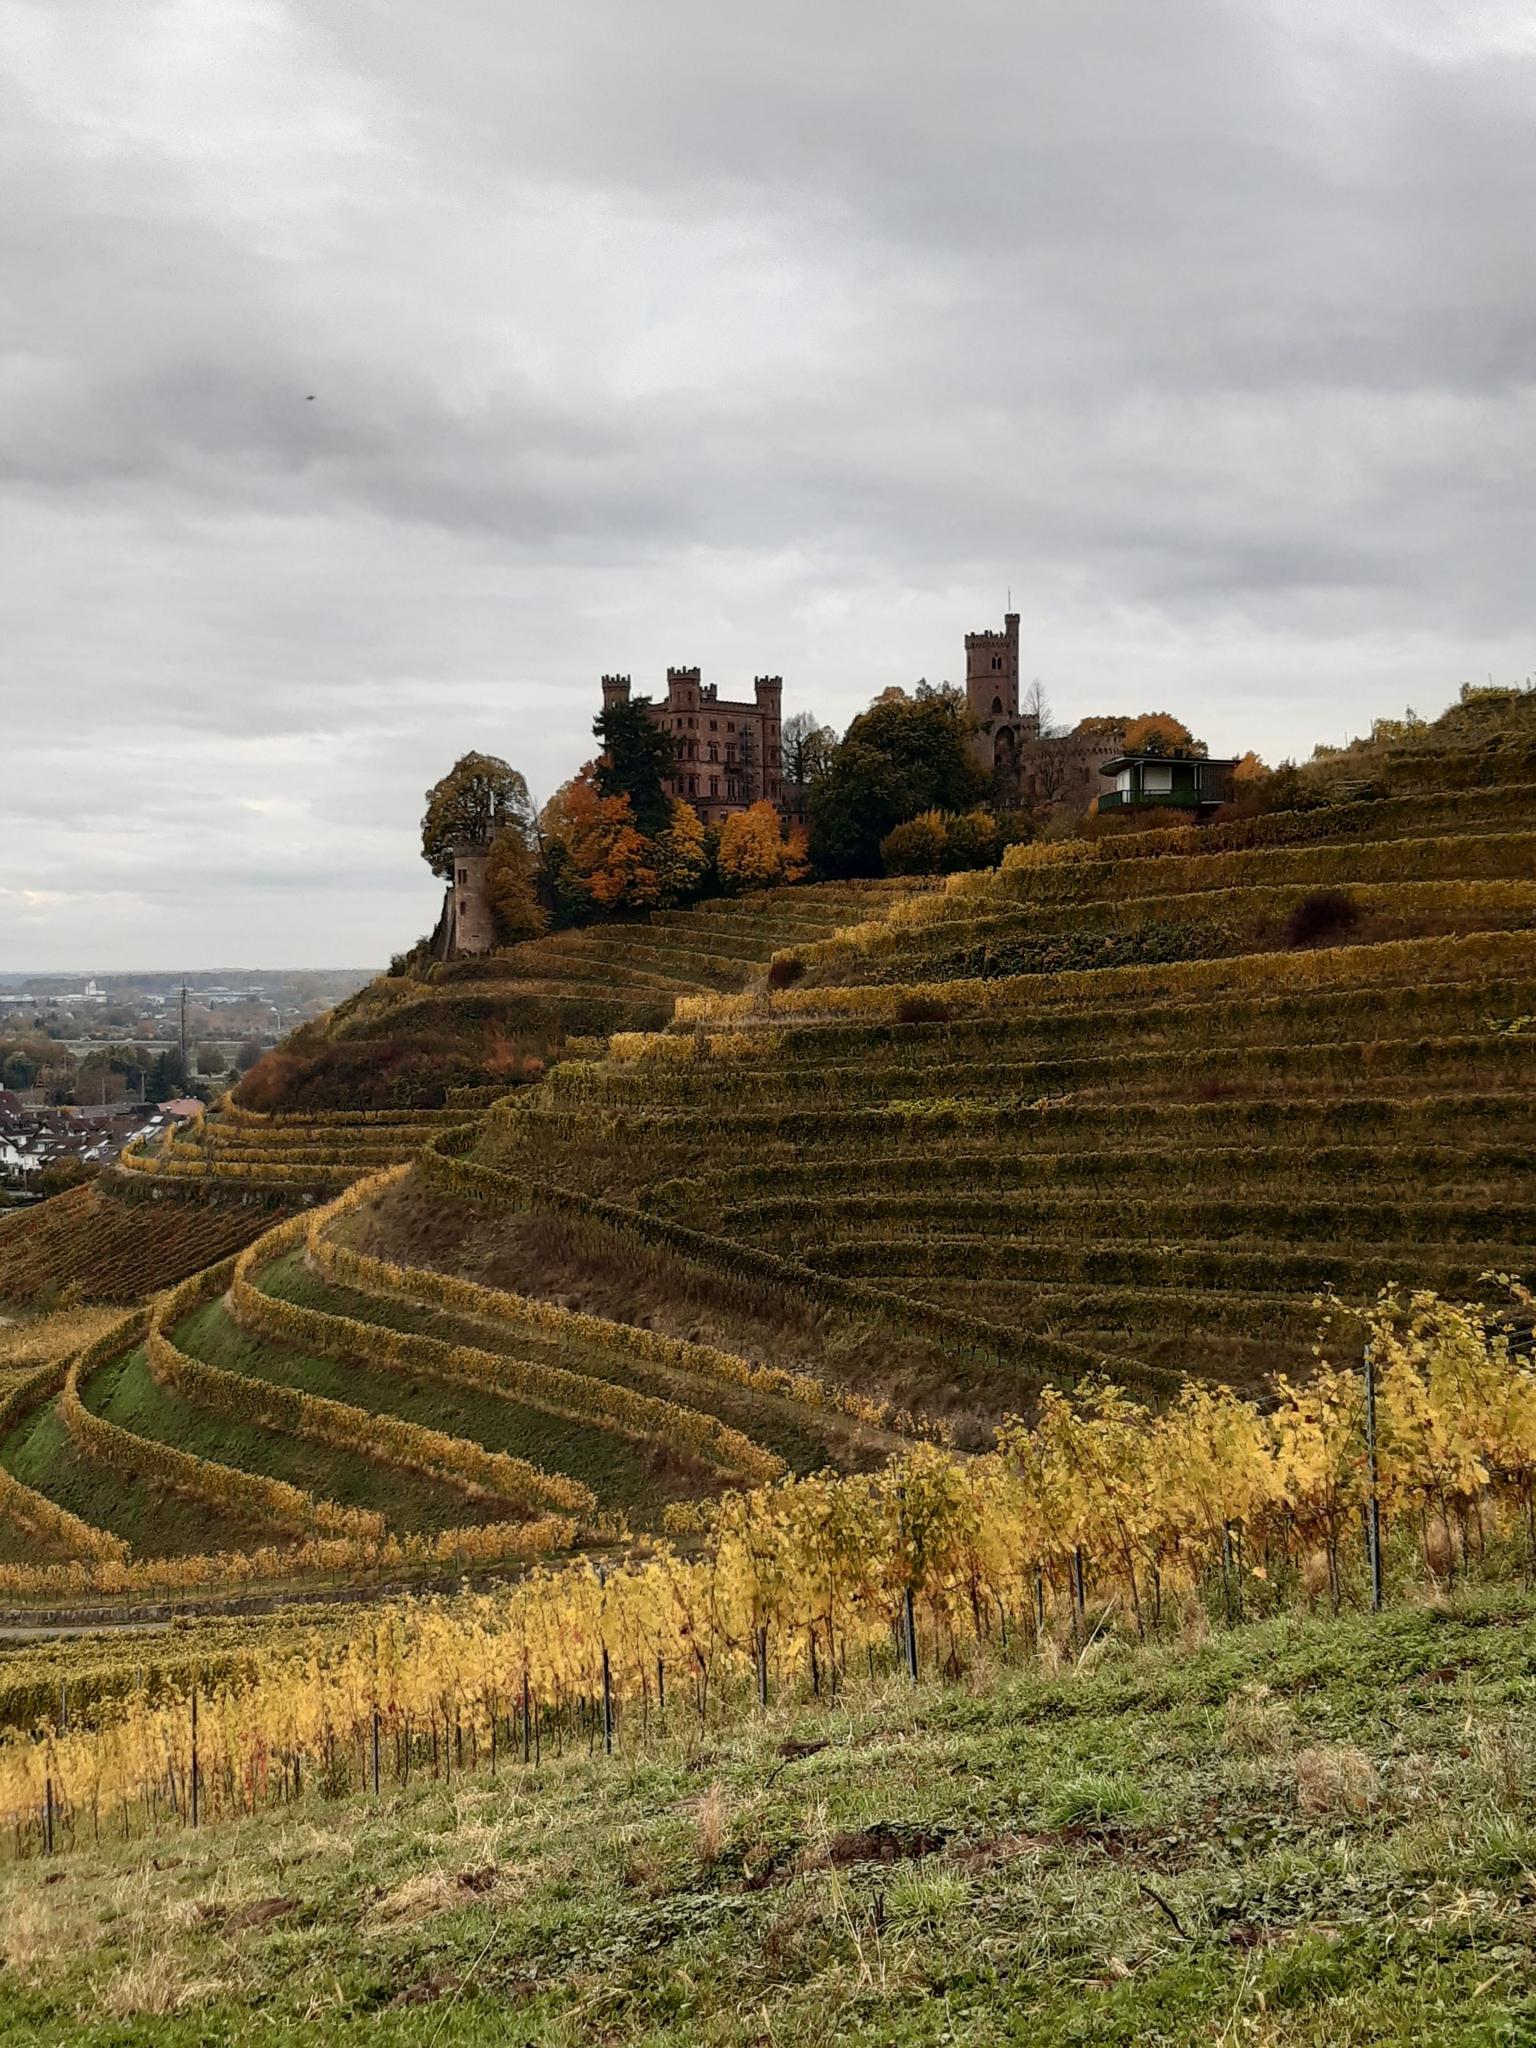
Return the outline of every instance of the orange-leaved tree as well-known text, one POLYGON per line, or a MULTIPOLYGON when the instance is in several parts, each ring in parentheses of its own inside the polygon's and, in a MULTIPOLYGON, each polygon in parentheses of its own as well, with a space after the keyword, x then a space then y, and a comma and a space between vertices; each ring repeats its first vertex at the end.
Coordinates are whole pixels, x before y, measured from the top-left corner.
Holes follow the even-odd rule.
POLYGON ((778 810, 768 800, 760 800, 744 811, 731 814, 723 824, 717 861, 721 882, 727 889, 742 890, 770 887, 803 879, 807 869, 803 833, 785 835, 778 810))
POLYGON ((1167 752, 1175 749, 1192 747, 1195 743, 1189 728, 1167 712, 1150 712, 1134 718, 1126 728, 1123 744, 1126 752, 1167 752))
POLYGON ((598 794, 591 763, 550 799, 541 818, 546 868, 556 895, 569 914, 576 915, 656 907, 662 898, 654 844, 639 831, 628 796, 604 797, 598 794))

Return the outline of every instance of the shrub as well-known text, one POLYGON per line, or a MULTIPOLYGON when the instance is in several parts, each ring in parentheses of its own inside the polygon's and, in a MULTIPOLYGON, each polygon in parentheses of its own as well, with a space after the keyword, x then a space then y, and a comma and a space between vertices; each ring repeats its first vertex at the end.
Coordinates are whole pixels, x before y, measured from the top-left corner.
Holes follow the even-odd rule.
POLYGON ((1313 945, 1345 935, 1358 924, 1360 915, 1358 905, 1346 891, 1338 889, 1323 889, 1308 893, 1294 906, 1286 921, 1286 939, 1293 948, 1313 945))
POLYGON ((950 1022, 951 1012, 948 1004, 941 999, 923 994, 912 994, 901 997, 896 1008, 896 1022, 903 1024, 943 1024, 950 1022))
POLYGON ((782 955, 773 959, 767 971, 767 987, 772 990, 780 990, 790 987, 804 976, 806 969, 804 961, 795 955, 782 955))

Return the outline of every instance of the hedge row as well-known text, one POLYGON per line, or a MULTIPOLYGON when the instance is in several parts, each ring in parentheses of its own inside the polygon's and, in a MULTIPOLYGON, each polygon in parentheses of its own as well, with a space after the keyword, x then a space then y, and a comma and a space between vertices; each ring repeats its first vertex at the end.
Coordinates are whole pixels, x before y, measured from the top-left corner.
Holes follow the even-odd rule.
POLYGON ((876 1224, 926 1235, 960 1227, 970 1234, 1023 1235, 1051 1242, 1064 1232, 1081 1239, 1112 1231, 1117 1240, 1223 1240, 1263 1237, 1290 1244, 1415 1239, 1446 1244, 1536 1241, 1536 1204, 1513 1205, 1502 1193, 1477 1201, 1332 1200, 1205 1198, 1176 1194, 1147 1198, 1125 1194, 1045 1194, 1023 1182, 1003 1196, 868 1193, 863 1191, 810 1196, 784 1195, 736 1207, 731 1222, 745 1233, 811 1233, 814 1242, 848 1242, 853 1231, 876 1224))
MULTIPOLYGON (((1046 1337, 1026 1338, 960 1312, 927 1308, 862 1281, 840 1276, 622 1205, 516 1175, 462 1158, 454 1147, 473 1143, 476 1133, 471 1131, 435 1140, 422 1154, 421 1169, 429 1181, 454 1193, 500 1205, 590 1220, 697 1264, 731 1282, 789 1295, 817 1308, 860 1311, 1003 1366, 1074 1382, 1101 1369, 1103 1361, 1088 1349, 1046 1337)), ((1151 1386, 1172 1385, 1175 1376, 1149 1372, 1144 1377, 1151 1386)))
MULTIPOLYGON (((956 1099, 933 1096, 867 1107, 715 1112, 707 1123, 712 1150, 765 1151, 773 1146, 856 1150, 883 1143, 932 1142, 954 1136, 976 1144, 987 1138, 1041 1149, 1102 1143, 1107 1131, 1103 1102, 956 1099)), ((1292 1143, 1454 1132, 1499 1136, 1529 1111, 1529 1091, 1482 1091, 1475 1094, 1434 1092, 1418 1096, 1359 1092, 1332 1098, 1171 1099, 1157 1104, 1155 1122, 1140 1145, 1129 1132, 1124 1149, 1170 1156, 1166 1148, 1176 1143, 1235 1142, 1239 1135, 1282 1137, 1292 1143)), ((700 1119, 690 1112, 608 1110, 523 1113, 517 1124, 501 1125, 499 1135, 509 1150, 560 1157, 565 1148, 587 1146, 594 1156, 622 1158, 624 1150, 654 1173, 674 1162, 683 1173, 700 1160, 700 1119)), ((433 1148, 428 1147, 420 1163, 429 1165, 433 1148)))
POLYGON ((268 1187, 299 1189, 334 1189, 365 1168, 294 1165, 277 1159, 261 1163, 163 1156, 158 1158, 130 1157, 126 1150, 118 1159, 119 1170, 169 1180, 256 1182, 268 1187))
POLYGON ((171 1592, 193 1593, 279 1586, 292 1593, 320 1582, 336 1583, 368 1574, 436 1576, 450 1566, 456 1575, 466 1569, 530 1560, 571 1546, 577 1530, 572 1519, 550 1515, 531 1521, 471 1525, 427 1535, 384 1536, 377 1541, 312 1536, 295 1545, 267 1545, 254 1550, 125 1561, 115 1558, 42 1565, 0 1565, 0 1595, 25 1600, 53 1601, 90 1595, 164 1598, 171 1592))
POLYGON ((226 1096, 216 1106, 221 1114, 232 1122, 260 1130, 277 1130, 302 1127, 313 1130, 362 1126, 377 1129, 392 1126, 404 1126, 429 1128, 451 1126, 459 1120, 452 1111, 441 1109, 389 1109, 268 1113, 249 1110, 226 1096))
POLYGON ((1128 1245, 1118 1241, 1064 1244, 1013 1237, 941 1237, 930 1235, 825 1244, 809 1256, 818 1272, 857 1277, 917 1276, 962 1277, 985 1268, 1016 1278, 1094 1284, 1316 1293, 1327 1288, 1362 1295, 1401 1280, 1407 1270, 1417 1285, 1474 1293, 1483 1273, 1508 1252, 1503 1246, 1457 1264, 1445 1260, 1438 1246, 1405 1245, 1386 1256, 1334 1254, 1310 1248, 1293 1251, 1224 1251, 1217 1247, 1128 1245))
MULTIPOLYGON (((470 1497, 488 1495, 515 1507, 536 1507, 581 1514, 596 1505, 591 1493, 577 1482, 543 1473, 526 1461, 403 1420, 218 1367, 188 1356, 168 1341, 150 1356, 152 1369, 185 1396, 220 1413, 364 1457, 377 1464, 419 1472, 470 1497)), ((303 1218, 279 1226, 238 1257, 230 1273, 231 1301, 243 1301, 253 1263, 293 1248, 302 1238, 303 1218)))
POLYGON ((842 1065, 734 1069, 727 1084, 709 1069, 651 1063, 624 1068, 558 1067, 551 1090, 557 1100, 635 1103, 661 1108, 692 1105, 708 1115, 726 1086, 733 1105, 772 1104, 786 1110, 822 1099, 838 1106, 931 1094, 950 1098, 1036 1095, 1045 1091, 1139 1092, 1218 1080, 1231 1087, 1287 1079, 1322 1085, 1383 1073, 1417 1077, 1471 1076, 1511 1087, 1536 1063, 1536 1035, 1483 1032, 1474 1034, 1279 1044, 1174 1047, 1062 1059, 912 1064, 883 1063, 876 1059, 842 1065))
MULTIPOLYGON (((842 1154, 763 1160, 680 1176, 653 1190, 677 1202, 707 1202, 717 1214, 762 1195, 792 1196, 802 1186, 825 1198, 834 1197, 846 1183, 873 1195, 952 1187, 969 1194, 1026 1183, 1049 1196, 1062 1186, 1099 1190, 1108 1182, 1120 1187, 1147 1181, 1165 1189, 1170 1183, 1169 1155, 1159 1148, 1128 1152, 1120 1146, 1038 1153, 1025 1145, 1009 1149, 923 1149, 878 1154, 863 1148, 842 1154)), ((1528 1143, 1397 1145, 1356 1144, 1228 1145, 1201 1148, 1198 1161, 1200 1187, 1229 1187, 1249 1193, 1278 1181, 1293 1191, 1316 1183, 1329 1188, 1364 1181, 1377 1188, 1431 1181, 1440 1196, 1457 1194, 1481 1180, 1498 1184, 1504 1195, 1536 1185, 1536 1157, 1528 1143)))
POLYGON ((973 1274, 947 1279, 909 1277, 908 1283, 920 1297, 943 1303, 952 1292, 970 1292, 980 1284, 995 1312, 1022 1325, 1156 1335, 1205 1333, 1239 1337, 1253 1342, 1306 1341, 1315 1336, 1321 1315, 1310 1292, 1286 1294, 1112 1285, 1060 1284, 1033 1279, 1015 1280, 989 1272, 980 1283, 973 1274))
MULTIPOLYGON (((321 1356, 352 1358, 390 1371, 484 1390, 574 1422, 586 1423, 649 1446, 663 1445, 726 1477, 747 1484, 764 1484, 783 1473, 782 1461, 715 1417, 611 1382, 533 1360, 520 1359, 288 1302, 238 1278, 231 1293, 231 1313, 241 1328, 290 1343, 321 1356)), ((595 1497, 588 1492, 585 1501, 566 1500, 564 1506, 596 1507, 595 1497)))
MULTIPOLYGON (((59 1412, 71 1437, 90 1459, 135 1477, 144 1476, 172 1490, 269 1526, 301 1535, 318 1530, 347 1535, 373 1537, 383 1532, 382 1518, 320 1502, 287 1483, 243 1472, 132 1432, 93 1413, 81 1399, 80 1386, 94 1372, 147 1335, 151 1371, 162 1380, 156 1359, 156 1330, 149 1310, 138 1312, 71 1363, 59 1401, 59 1412)), ((230 1261, 212 1271, 227 1277, 230 1261)))
POLYGON ((1446 827, 1459 825, 1470 831, 1496 831, 1530 824, 1536 817, 1536 782, 1506 786, 1325 803, 1309 810, 1272 813, 1214 824, 1107 835, 1093 841, 1031 842, 1004 850, 1003 870, 1084 859, 1111 863, 1317 843, 1379 841, 1442 835, 1446 827))
POLYGON ((1163 896, 1257 885, 1301 884, 1311 888, 1398 881, 1521 879, 1536 871, 1536 835, 1527 830, 1498 833, 1258 848, 1244 851, 1202 852, 1160 860, 1149 871, 1144 863, 1093 861, 1038 867, 1019 867, 996 874, 965 878, 974 886, 947 899, 958 915, 977 902, 1045 903, 1065 899, 1083 902, 1147 891, 1163 896))
MULTIPOLYGON (((1278 928, 1315 892, 1315 884, 1294 883, 1219 887, 1184 893, 1166 890, 1083 902, 1020 904, 983 911, 977 908, 920 926, 909 921, 857 927, 806 952, 802 958, 819 975, 862 967, 899 954, 904 968, 959 959, 962 974, 966 955, 1012 941, 1055 939, 1081 948, 1088 940, 1160 926, 1192 925, 1211 934, 1232 934, 1231 954, 1242 951, 1242 938, 1278 928)), ((1362 917, 1459 922, 1477 929, 1519 927, 1536 917, 1536 882, 1521 880, 1354 881, 1337 891, 1362 917)))
POLYGON ((1536 970, 1536 935, 1524 930, 1397 940, 1279 954, 1251 953, 1221 959, 1160 963, 1004 977, 788 989, 775 992, 679 999, 675 1015, 679 1027, 728 1022, 741 1031, 821 1016, 893 1021, 912 1003, 943 1003, 951 1017, 992 1016, 1082 1006, 1101 1011, 1118 1005, 1297 991, 1475 978, 1478 974, 1521 974, 1536 970))
POLYGON ((817 1411, 836 1410, 860 1422, 877 1425, 886 1420, 883 1406, 857 1394, 831 1389, 809 1374, 760 1365, 721 1349, 559 1306, 555 1303, 492 1288, 428 1269, 408 1268, 358 1252, 333 1240, 328 1229, 338 1216, 379 1192, 397 1176, 381 1176, 375 1184, 360 1183, 337 1202, 310 1216, 307 1241, 310 1259, 327 1278, 362 1291, 436 1305, 456 1313, 543 1330, 574 1343, 792 1401, 817 1411))
POLYGON ((1334 1035, 1353 1026, 1355 1036, 1407 1035, 1384 1030, 1393 1024, 1443 1032, 1459 1026, 1536 1016, 1536 978, 1522 977, 1322 989, 1299 995, 1221 997, 1178 1004, 1153 1003, 1096 1013, 1089 1009, 998 1013, 940 1021, 937 1011, 915 1006, 914 1021, 830 1019, 760 1029, 614 1035, 609 1050, 614 1062, 711 1067, 725 1088, 743 1067, 771 1063, 780 1072, 797 1067, 942 1048, 946 1058, 990 1059, 1005 1051, 1064 1051, 1084 1042, 1099 1050, 1138 1043, 1215 1045, 1239 1035, 1272 1043, 1286 1037, 1334 1035))

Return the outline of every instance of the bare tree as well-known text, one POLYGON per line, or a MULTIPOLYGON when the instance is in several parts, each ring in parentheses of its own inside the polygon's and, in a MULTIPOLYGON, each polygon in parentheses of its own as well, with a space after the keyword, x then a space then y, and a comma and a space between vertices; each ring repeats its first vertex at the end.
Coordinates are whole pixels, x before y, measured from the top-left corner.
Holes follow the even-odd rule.
POLYGON ((1040 739, 1059 738, 1066 729, 1055 721, 1047 692, 1040 678, 1034 677, 1022 697, 1020 706, 1021 722, 1026 725, 1033 724, 1040 739))
POLYGON ((784 780, 802 789, 819 778, 825 770, 837 741, 837 734, 830 728, 822 725, 811 711, 799 711, 785 721, 782 728, 781 755, 784 780))

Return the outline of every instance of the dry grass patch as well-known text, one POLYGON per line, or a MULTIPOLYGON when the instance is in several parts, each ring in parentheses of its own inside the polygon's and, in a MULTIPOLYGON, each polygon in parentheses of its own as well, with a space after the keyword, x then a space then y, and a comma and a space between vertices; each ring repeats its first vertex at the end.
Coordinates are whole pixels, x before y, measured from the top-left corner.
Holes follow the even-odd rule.
POLYGON ((111 1976, 100 1995, 100 2007, 113 2019, 126 2020, 143 2017, 161 2017, 210 2001, 222 1994, 226 1986, 218 1979, 192 1979, 185 1976, 176 1958, 166 1949, 155 1950, 111 1976))
POLYGON ((1298 1806, 1303 1813, 1319 1817, 1359 1817, 1369 1812, 1381 1799, 1381 1781, 1377 1769, 1363 1751, 1349 1744, 1311 1746, 1298 1753, 1295 1762, 1298 1806))
POLYGON ((1223 1713, 1222 1733, 1224 1745, 1230 1754, 1248 1757, 1271 1757, 1285 1754, 1293 1747, 1294 1725, 1290 1712, 1282 1702, 1276 1700, 1269 1685, 1256 1682, 1240 1688, 1228 1698, 1223 1713))
POLYGON ((716 1780, 700 1797, 694 1806, 695 1854, 702 1869, 712 1869, 718 1862, 722 1852, 730 1818, 730 1807, 724 1786, 716 1780))

